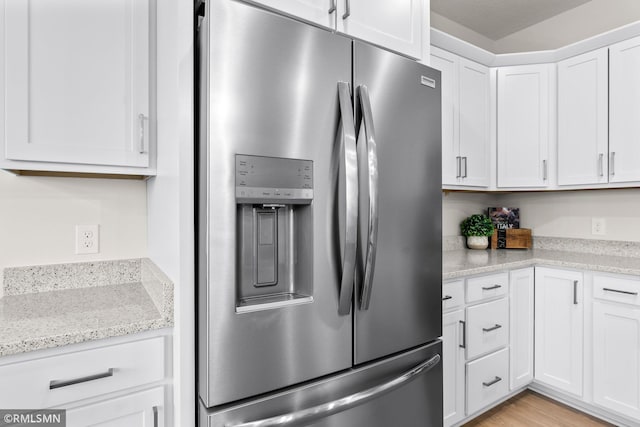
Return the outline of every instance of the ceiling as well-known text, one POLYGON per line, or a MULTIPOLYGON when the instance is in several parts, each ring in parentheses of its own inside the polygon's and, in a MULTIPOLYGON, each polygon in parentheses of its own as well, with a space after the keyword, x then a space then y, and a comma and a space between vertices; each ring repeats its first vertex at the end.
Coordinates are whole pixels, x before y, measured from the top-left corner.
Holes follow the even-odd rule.
POLYGON ((640 0, 431 0, 431 26, 494 53, 508 53, 555 49, 640 20, 640 0))

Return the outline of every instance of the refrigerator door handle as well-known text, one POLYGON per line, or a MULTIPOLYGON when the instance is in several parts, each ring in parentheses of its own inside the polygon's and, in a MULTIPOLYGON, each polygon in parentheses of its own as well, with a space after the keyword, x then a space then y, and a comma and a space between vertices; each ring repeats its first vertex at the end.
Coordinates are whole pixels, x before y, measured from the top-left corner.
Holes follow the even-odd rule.
POLYGON ((360 310, 367 310, 370 303, 375 266, 378 228, 378 165, 377 148, 370 99, 368 89, 365 85, 360 85, 358 90, 366 141, 368 173, 369 207, 368 235, 366 257, 364 271, 364 276, 360 301, 360 310))
POLYGON ((346 213, 345 218, 345 238, 343 256, 342 274, 339 298, 338 313, 343 316, 350 313, 354 282, 356 264, 357 244, 358 197, 358 177, 355 128, 349 83, 339 81, 338 89, 343 138, 342 147, 342 155, 344 160, 346 213))
POLYGON ((421 374, 428 371, 434 367, 440 362, 441 358, 440 354, 437 354, 432 357, 400 375, 392 380, 346 397, 298 411, 256 421, 240 423, 236 423, 226 424, 225 427, 269 427, 296 426, 307 425, 311 422, 347 410, 365 403, 381 395, 392 391, 403 386, 421 374))

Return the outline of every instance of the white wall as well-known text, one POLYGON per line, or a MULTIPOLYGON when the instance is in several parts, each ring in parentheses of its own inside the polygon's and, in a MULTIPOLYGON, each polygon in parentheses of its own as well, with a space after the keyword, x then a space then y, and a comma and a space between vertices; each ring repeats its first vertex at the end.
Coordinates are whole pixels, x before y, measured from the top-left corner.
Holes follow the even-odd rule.
POLYGON ((473 214, 486 214, 488 207, 493 206, 496 199, 495 195, 482 193, 451 192, 453 193, 443 193, 442 197, 443 207, 442 213, 443 215, 443 225, 442 223, 443 236, 456 236, 460 235, 460 224, 463 219, 473 214))
POLYGON ((629 241, 640 241, 640 189, 617 189, 619 190, 576 191, 543 193, 515 193, 504 195, 499 195, 498 200, 504 206, 520 207, 521 227, 531 228, 534 235, 542 236, 629 241), (595 235, 591 234, 592 217, 606 218, 606 235, 595 235))
POLYGON ((465 217, 475 213, 486 213, 486 208, 490 206, 520 207, 521 228, 531 228, 534 236, 560 237, 625 241, 640 241, 640 189, 617 189, 615 190, 595 190, 519 193, 502 194, 494 193, 457 193, 443 194, 443 236, 460 235, 459 224, 465 217), (606 222, 606 233, 602 235, 592 235, 592 218, 604 218, 606 222))
POLYGON ((146 183, 142 181, 107 179, 59 178, 16 176, 0 170, 0 271, 6 267, 143 257, 147 256, 147 228, 146 183), (100 253, 75 255, 75 225, 87 225, 100 224, 100 253))

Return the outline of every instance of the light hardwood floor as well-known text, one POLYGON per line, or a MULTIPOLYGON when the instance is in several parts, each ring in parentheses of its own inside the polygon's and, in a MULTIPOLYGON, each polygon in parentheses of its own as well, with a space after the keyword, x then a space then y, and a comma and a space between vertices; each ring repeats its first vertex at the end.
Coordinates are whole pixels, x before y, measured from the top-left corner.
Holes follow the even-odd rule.
POLYGON ((500 426, 509 427, 585 427, 608 426, 612 425, 550 399, 537 393, 528 390, 506 401, 500 405, 468 423, 464 427, 496 427, 500 426))

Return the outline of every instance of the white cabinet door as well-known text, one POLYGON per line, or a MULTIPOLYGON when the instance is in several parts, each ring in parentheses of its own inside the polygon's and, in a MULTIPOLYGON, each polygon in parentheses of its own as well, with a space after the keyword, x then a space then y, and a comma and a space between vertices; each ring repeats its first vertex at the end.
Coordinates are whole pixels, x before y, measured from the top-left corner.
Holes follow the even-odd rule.
POLYGON ((490 137, 489 112, 489 89, 490 81, 488 68, 460 57, 459 70, 459 141, 461 161, 461 170, 462 184, 466 186, 474 186, 487 187, 489 183, 489 141, 490 137))
POLYGON ((595 301, 593 305, 593 365, 594 381, 593 386, 594 402, 606 408, 636 419, 640 421, 640 308, 632 306, 595 301))
POLYGON ((640 36, 632 39, 610 46, 610 67, 609 106, 610 110, 609 135, 609 148, 610 152, 609 177, 609 182, 621 182, 640 181, 640 125, 640 78, 640 36))
POLYGON ((534 281, 534 269, 530 268, 510 271, 510 344, 510 389, 513 390, 524 387, 533 380, 534 364, 534 281))
POLYGON ((608 50, 604 48, 558 62, 558 185, 595 184, 608 182, 608 50))
POLYGON ((337 4, 337 31, 341 32, 362 40, 375 44, 411 57, 420 59, 422 54, 422 30, 423 17, 429 10, 423 6, 423 0, 335 0, 337 4))
POLYGON ((497 78, 498 91, 497 96, 497 163, 498 187, 544 187, 548 185, 549 163, 548 154, 549 146, 550 76, 553 66, 548 64, 536 65, 514 66, 499 68, 497 78))
POLYGON ((251 2, 260 4, 264 6, 304 20, 309 21, 327 28, 334 29, 335 27, 337 12, 337 2, 342 0, 250 0, 251 2))
POLYGON ((2 157, 8 160, 136 167, 145 168, 149 164, 149 0, 4 0, 4 64, 5 69, 4 94, 5 151, 2 157))
POLYGON ((464 310, 457 310, 443 315, 443 383, 444 425, 449 426, 454 424, 461 420, 465 417, 465 379, 463 337, 464 310))
POLYGON ((441 71, 442 105, 442 184, 447 185, 485 187, 489 186, 489 136, 490 132, 489 115, 489 72, 488 68, 432 46, 431 55, 431 66, 441 71))
POLYGON ((459 86, 459 79, 458 74, 459 60, 458 56, 432 46, 431 51, 431 66, 441 71, 442 124, 442 185, 460 185, 460 166, 459 123, 459 98, 458 94, 459 86))
POLYGON ((84 427, 88 426, 105 427, 164 427, 164 390, 161 386, 153 389, 73 409, 67 410, 67 427, 84 427))
POLYGON ((575 395, 581 397, 583 392, 582 388, 583 370, 583 315, 584 311, 583 288, 583 274, 579 272, 536 267, 535 272, 535 379, 540 382, 575 395))

